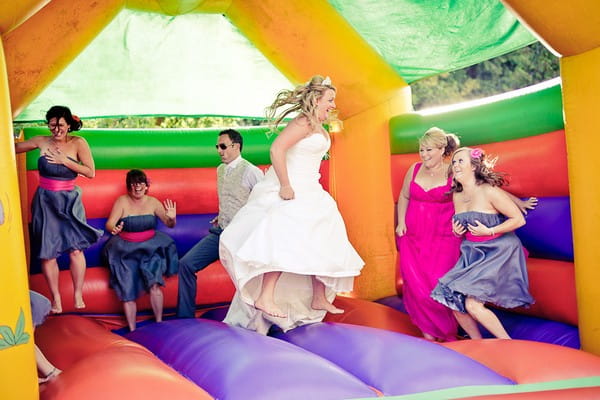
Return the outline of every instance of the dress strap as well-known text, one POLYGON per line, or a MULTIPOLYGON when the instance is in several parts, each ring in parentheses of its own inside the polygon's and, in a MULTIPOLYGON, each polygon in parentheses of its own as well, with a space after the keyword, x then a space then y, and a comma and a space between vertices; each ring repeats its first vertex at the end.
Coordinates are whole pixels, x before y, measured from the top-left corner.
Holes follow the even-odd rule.
POLYGON ((416 163, 413 171, 412 180, 414 181, 416 176, 418 173, 422 165, 422 163, 416 163))

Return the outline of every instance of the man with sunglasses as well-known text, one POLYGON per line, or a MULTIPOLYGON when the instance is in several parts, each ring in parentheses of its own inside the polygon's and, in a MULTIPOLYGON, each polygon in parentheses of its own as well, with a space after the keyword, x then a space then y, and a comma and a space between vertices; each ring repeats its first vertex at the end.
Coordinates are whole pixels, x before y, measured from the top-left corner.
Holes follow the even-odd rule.
POLYGON ((241 156, 243 144, 243 139, 240 133, 233 129, 226 129, 219 133, 216 148, 223 163, 217 167, 217 182, 219 202, 219 214, 210 222, 214 225, 209 229, 209 234, 202 239, 179 260, 179 278, 177 312, 177 318, 193 318, 195 314, 195 302, 197 286, 196 273, 219 259, 219 238, 222 231, 230 222, 239 209, 245 204, 254 185, 263 178, 263 172, 241 156))

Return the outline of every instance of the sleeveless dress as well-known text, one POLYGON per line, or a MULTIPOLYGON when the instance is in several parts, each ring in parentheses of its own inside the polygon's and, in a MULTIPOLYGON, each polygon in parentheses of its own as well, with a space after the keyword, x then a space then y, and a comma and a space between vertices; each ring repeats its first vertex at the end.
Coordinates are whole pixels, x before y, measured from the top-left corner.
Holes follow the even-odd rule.
MULTIPOLYGON (((171 237, 156 230, 150 239, 140 242, 128 241, 117 235, 113 236, 106 244, 102 253, 103 259, 110 269, 110 285, 115 291, 121 301, 133 301, 155 284, 164 285, 163 274, 168 276, 178 273, 178 255, 175 243, 171 237)), ((141 232, 156 229, 156 215, 148 214, 122 218, 124 232, 141 232)))
POLYGON ((449 177, 445 185, 425 190, 415 181, 415 177, 422 166, 422 162, 415 165, 410 185, 410 198, 405 216, 406 232, 399 240, 400 269, 403 280, 402 292, 403 302, 412 322, 423 332, 445 341, 456 341, 457 323, 450 309, 430 298, 431 292, 440 278, 455 265, 460 255, 459 250, 461 239, 454 236, 452 232, 452 218, 454 211, 450 190, 452 181, 449 177))
MULTIPOLYGON (((32 247, 38 249, 40 259, 53 259, 66 252, 86 249, 97 242, 104 232, 87 224, 84 207, 81 198, 81 190, 76 185, 73 190, 61 190, 55 191, 38 187, 32 201, 32 247)), ((78 174, 61 164, 52 164, 43 156, 38 159, 38 169, 40 176, 60 181, 74 180, 78 174)))
MULTIPOLYGON (((431 295, 435 300, 454 310, 466 313, 465 306, 466 297, 472 297, 482 302, 488 302, 503 308, 513 308, 532 304, 534 300, 528 291, 528 279, 525 252, 519 239, 513 231, 494 237, 480 237, 482 241, 463 240, 460 248, 461 256, 456 265, 441 279, 431 295)), ((501 215, 471 211, 456 214, 454 218, 465 226, 469 224, 474 225, 476 220, 490 228, 498 225, 505 221, 505 217, 501 215)))
POLYGON ((344 222, 334 200, 321 186, 319 168, 323 157, 330 145, 330 140, 320 133, 315 133, 297 142, 287 152, 286 159, 288 175, 296 197, 292 200, 282 200, 279 195, 280 184, 272 166, 267 172, 264 179, 255 185, 245 206, 240 209, 220 236, 220 258, 233 281, 237 290, 224 322, 266 334, 271 325, 276 324, 285 331, 301 325, 322 321, 326 311, 312 309, 312 274, 325 284, 326 298, 332 302, 337 292, 352 291, 354 277, 359 275, 364 263, 348 240, 344 222), (283 271, 275 287, 275 302, 288 317, 284 318, 272 317, 254 308, 254 302, 260 293, 263 274, 272 271, 283 271))

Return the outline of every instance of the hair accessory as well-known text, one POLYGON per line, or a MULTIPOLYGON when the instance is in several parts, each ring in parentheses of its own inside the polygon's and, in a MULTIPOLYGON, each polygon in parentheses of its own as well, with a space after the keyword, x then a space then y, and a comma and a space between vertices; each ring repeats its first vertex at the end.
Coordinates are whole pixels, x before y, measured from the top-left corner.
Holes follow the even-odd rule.
POLYGON ((471 158, 477 159, 481 158, 483 154, 483 150, 480 148, 475 148, 471 150, 470 154, 471 158))
POLYGON ((331 86, 332 83, 330 78, 328 75, 322 82, 321 84, 325 86, 331 86))
POLYGON ((81 122, 80 118, 76 115, 72 114, 72 119, 76 122, 78 123, 81 122))

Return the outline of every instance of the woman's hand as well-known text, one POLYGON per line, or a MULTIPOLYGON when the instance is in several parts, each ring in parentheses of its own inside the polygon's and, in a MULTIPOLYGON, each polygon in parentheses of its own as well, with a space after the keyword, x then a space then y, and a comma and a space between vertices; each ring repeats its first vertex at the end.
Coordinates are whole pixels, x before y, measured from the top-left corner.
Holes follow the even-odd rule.
POLYGON ((44 154, 45 157, 49 163, 54 164, 60 164, 65 165, 66 161, 67 163, 68 157, 58 148, 53 148, 55 149, 48 148, 44 154))
POLYGON ((280 187, 279 196, 284 200, 290 200, 295 198, 295 194, 294 191, 290 185, 280 187))
POLYGON ((479 221, 475 219, 475 225, 468 224, 468 229, 471 234, 475 236, 489 236, 494 234, 494 232, 493 228, 490 228, 486 226, 479 221))
POLYGON ((527 215, 527 210, 534 210, 538 203, 538 199, 535 197, 531 197, 526 200, 521 200, 517 205, 523 214, 527 215))
POLYGON ((406 229, 406 224, 402 222, 402 223, 399 222, 396 229, 396 234, 400 237, 401 237, 406 233, 407 227, 406 229))
POLYGON ((173 220, 176 218, 176 203, 170 199, 166 199, 163 203, 164 206, 166 211, 166 214, 165 214, 168 219, 173 220))
POLYGON ((452 228, 454 235, 459 237, 466 233, 466 230, 464 226, 458 221, 453 219, 452 222, 453 227, 452 228))
POLYGON ((122 221, 114 227, 111 232, 112 235, 117 235, 123 230, 124 222, 122 221))

